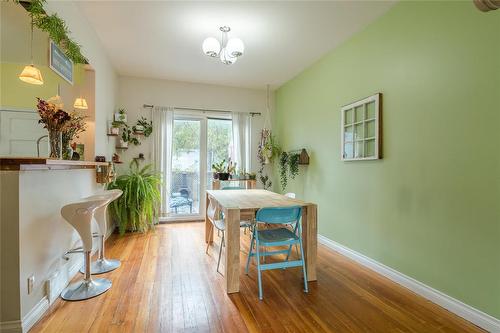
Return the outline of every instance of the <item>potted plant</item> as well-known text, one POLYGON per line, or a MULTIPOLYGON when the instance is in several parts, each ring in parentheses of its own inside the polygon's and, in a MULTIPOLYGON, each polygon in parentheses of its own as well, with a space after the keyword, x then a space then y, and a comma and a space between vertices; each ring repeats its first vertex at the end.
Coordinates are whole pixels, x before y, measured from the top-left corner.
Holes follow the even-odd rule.
POLYGON ((256 180, 256 173, 252 172, 247 174, 249 180, 256 180))
POLYGON ((141 168, 136 160, 132 160, 128 173, 117 177, 114 181, 108 184, 107 189, 119 189, 123 191, 122 196, 111 204, 111 214, 113 218, 117 223, 119 231, 122 235, 127 231, 137 231, 144 232, 150 229, 154 228, 154 224, 158 214, 158 210, 161 197, 160 192, 161 178, 160 174, 152 171, 152 165, 147 165, 141 168))
POLYGON ((229 178, 229 173, 226 172, 226 161, 224 158, 221 162, 212 164, 212 168, 214 172, 214 179, 217 179, 222 181, 224 180, 228 180, 229 178))
POLYGON ((269 164, 275 157, 279 155, 281 150, 275 139, 273 135, 270 135, 267 140, 266 139, 261 149, 261 153, 264 161, 264 164, 269 164))
POLYGON ((117 113, 114 114, 114 121, 118 122, 122 122, 123 123, 127 122, 127 116, 126 111, 124 108, 120 108, 117 113))
POLYGON ((128 143, 131 143, 135 145, 140 145, 140 141, 135 137, 131 134, 133 134, 131 127, 126 124, 122 124, 123 128, 122 129, 122 134, 120 140, 120 148, 126 148, 128 147, 128 143))
POLYGON ((120 127, 121 127, 123 123, 122 122, 112 121, 109 127, 109 134, 114 135, 119 135, 120 127))
POLYGON ((142 118, 138 119, 136 125, 133 126, 133 129, 134 133, 139 134, 143 134, 145 137, 149 137, 151 134, 153 129, 152 125, 152 121, 148 121, 145 117, 140 117, 142 118))
POLYGON ((295 179, 299 172, 299 165, 300 153, 292 153, 282 152, 280 155, 279 166, 279 170, 281 186, 284 191, 287 186, 289 179, 295 179))

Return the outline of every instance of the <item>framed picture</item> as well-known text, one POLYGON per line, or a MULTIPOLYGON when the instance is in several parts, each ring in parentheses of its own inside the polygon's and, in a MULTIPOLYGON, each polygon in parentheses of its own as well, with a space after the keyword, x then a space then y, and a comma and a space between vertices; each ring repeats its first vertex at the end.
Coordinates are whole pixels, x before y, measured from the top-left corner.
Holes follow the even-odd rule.
POLYGON ((50 40, 49 51, 49 67, 55 72, 71 84, 73 84, 73 63, 64 53, 58 46, 57 44, 50 40))
POLYGON ((341 110, 341 141, 342 145, 341 154, 341 160, 346 161, 369 160, 382 159, 382 94, 378 93, 342 107, 341 110))

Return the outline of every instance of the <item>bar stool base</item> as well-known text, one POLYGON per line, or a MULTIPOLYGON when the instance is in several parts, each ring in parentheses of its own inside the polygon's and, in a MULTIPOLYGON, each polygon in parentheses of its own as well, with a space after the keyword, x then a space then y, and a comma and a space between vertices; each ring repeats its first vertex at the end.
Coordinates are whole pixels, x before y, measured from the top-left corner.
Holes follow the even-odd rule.
POLYGON ((101 278, 97 278, 99 279, 83 280, 79 281, 69 285, 61 294, 61 298, 68 301, 76 301, 89 299, 97 296, 105 292, 111 288, 112 283, 109 279, 101 278))
MULTIPOLYGON (((121 264, 120 260, 114 259, 97 259, 97 260, 91 263, 91 274, 101 274, 109 272, 114 270, 120 267, 122 265, 121 264)), ((83 266, 80 270, 81 273, 85 273, 85 267, 83 266)))

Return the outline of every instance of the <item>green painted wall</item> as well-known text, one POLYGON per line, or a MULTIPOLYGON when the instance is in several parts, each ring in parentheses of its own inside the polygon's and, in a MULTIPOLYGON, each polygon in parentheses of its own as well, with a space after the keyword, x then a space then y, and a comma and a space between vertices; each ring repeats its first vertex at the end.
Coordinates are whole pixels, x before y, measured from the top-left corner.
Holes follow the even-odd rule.
POLYGON ((310 151, 311 163, 286 189, 319 204, 319 233, 370 257, 493 316, 500 319, 500 148, 500 12, 481 13, 473 6, 472 1, 461 2, 402 2, 394 6, 389 12, 296 77, 279 88, 276 94, 276 112, 273 125, 278 138, 284 148, 288 150, 305 147, 310 151), (384 135, 384 158, 378 161, 340 162, 340 106, 377 92, 384 93, 383 125, 384 135))
MULTIPOLYGON (((46 65, 35 65, 40 69, 44 81, 44 85, 34 85, 23 82, 18 77, 26 64, 22 63, 10 63, 2 62, 0 65, 0 106, 5 108, 28 109, 36 109, 36 96, 46 100, 57 94, 57 85, 61 85, 61 91, 77 91, 80 87, 84 71, 83 65, 76 65, 73 70, 74 80, 74 86, 66 81, 46 65)), ((67 94, 62 96, 66 106, 71 108, 72 102, 67 94)))

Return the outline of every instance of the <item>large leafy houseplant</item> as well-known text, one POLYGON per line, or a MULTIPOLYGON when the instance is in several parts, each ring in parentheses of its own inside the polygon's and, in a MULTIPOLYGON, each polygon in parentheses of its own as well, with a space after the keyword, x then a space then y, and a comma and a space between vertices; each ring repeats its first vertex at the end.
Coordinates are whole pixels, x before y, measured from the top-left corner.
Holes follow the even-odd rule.
POLYGON ((160 190, 161 178, 160 174, 152 171, 152 165, 147 165, 141 168, 137 160, 133 160, 130 164, 130 168, 127 174, 121 175, 114 181, 107 186, 108 189, 119 189, 123 191, 123 195, 111 204, 111 215, 118 224, 120 234, 124 234, 127 230, 144 232, 150 229, 154 228, 154 222, 158 214, 158 210, 160 201, 160 190))

